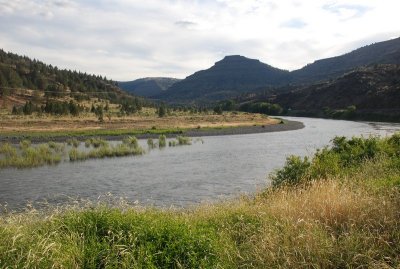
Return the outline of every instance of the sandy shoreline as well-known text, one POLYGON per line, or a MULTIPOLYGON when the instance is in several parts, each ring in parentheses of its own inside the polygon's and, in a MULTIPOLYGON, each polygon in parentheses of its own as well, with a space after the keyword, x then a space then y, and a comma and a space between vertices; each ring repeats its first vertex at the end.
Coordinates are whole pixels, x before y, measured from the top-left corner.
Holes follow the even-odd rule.
MULTIPOLYGON (((192 137, 217 136, 224 135, 235 135, 246 134, 261 133, 274 132, 289 131, 296 130, 304 128, 304 124, 302 122, 285 120, 283 124, 278 124, 258 126, 247 126, 223 128, 216 128, 190 129, 182 131, 178 133, 172 133, 164 134, 168 137, 174 137, 181 135, 192 137)), ((0 135, 0 142, 4 142, 17 143, 22 140, 27 138, 33 142, 49 142, 47 141, 63 142, 71 138, 75 138, 82 141, 88 138, 94 136, 83 136, 79 135, 75 136, 65 136, 43 137, 38 136, 33 137, 17 136, 9 137, 0 135)), ((120 140, 130 134, 125 135, 93 135, 96 137, 101 137, 107 140, 120 140)), ((158 138, 159 134, 148 134, 133 134, 139 139, 158 138)))

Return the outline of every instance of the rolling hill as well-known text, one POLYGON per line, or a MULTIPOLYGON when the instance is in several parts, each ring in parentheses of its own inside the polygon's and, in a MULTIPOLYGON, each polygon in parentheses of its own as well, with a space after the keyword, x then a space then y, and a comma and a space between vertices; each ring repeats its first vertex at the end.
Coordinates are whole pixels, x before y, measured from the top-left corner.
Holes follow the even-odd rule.
POLYGON ((78 101, 87 100, 91 98, 99 98, 113 103, 117 103, 138 101, 139 98, 129 94, 118 87, 117 83, 104 77, 75 71, 58 69, 56 66, 49 65, 37 60, 33 60, 28 57, 6 52, 0 49, 0 94, 2 101, 2 106, 9 108, 15 105, 22 105, 27 101, 31 101, 37 104, 43 104, 49 98, 56 100, 74 99, 78 101))
POLYGON ((151 97, 160 94, 167 89, 180 80, 180 79, 171 78, 157 77, 150 77, 148 78, 143 78, 132 81, 122 82, 118 82, 118 86, 122 89, 130 93, 140 96, 147 97, 151 97))
POLYGON ((340 56, 319 60, 300 69, 291 72, 291 81, 296 84, 314 82, 340 76, 349 71, 358 67, 376 64, 400 64, 400 38, 389 40, 362 47, 351 52, 340 56))
POLYGON ((293 109, 309 110, 314 109, 320 109, 327 107, 334 109, 342 109, 348 106, 354 105, 358 108, 363 109, 400 109, 400 65, 377 65, 372 67, 360 68, 350 72, 336 79, 307 86, 298 89, 287 93, 278 94, 275 100, 280 104, 293 109))

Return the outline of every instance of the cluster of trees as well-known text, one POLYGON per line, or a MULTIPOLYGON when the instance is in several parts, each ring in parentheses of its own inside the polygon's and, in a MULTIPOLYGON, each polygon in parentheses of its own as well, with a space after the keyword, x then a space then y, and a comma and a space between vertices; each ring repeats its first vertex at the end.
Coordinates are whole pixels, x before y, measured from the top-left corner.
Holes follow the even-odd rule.
POLYGON ((62 102, 58 101, 50 101, 48 100, 45 105, 40 106, 34 104, 30 101, 27 101, 24 106, 19 106, 21 107, 14 106, 12 110, 12 114, 18 115, 19 114, 30 115, 35 112, 40 113, 45 113, 55 115, 66 115, 71 114, 69 115, 78 116, 83 110, 84 112, 84 107, 72 101, 68 102, 66 101, 62 102))
POLYGON ((135 98, 136 99, 131 99, 123 100, 120 104, 120 109, 121 113, 127 114, 127 115, 135 113, 141 110, 143 106, 143 103, 141 99, 135 98))
POLYGON ((229 100, 221 102, 219 104, 214 107, 214 113, 218 114, 222 114, 224 110, 225 111, 233 111, 237 110, 247 112, 254 113, 258 113, 270 115, 280 115, 283 111, 282 107, 277 104, 273 104, 266 102, 250 102, 239 105, 233 100, 229 100))
POLYGON ((331 109, 328 107, 324 107, 323 110, 323 116, 328 118, 341 119, 352 119, 356 118, 356 111, 357 109, 355 105, 350 105, 352 106, 349 106, 345 109, 339 110, 335 110, 331 109))
POLYGON ((240 105, 239 110, 241 111, 254 113, 258 113, 270 115, 280 115, 283 111, 282 107, 281 106, 277 104, 273 104, 266 102, 255 102, 253 103, 247 103, 240 105))

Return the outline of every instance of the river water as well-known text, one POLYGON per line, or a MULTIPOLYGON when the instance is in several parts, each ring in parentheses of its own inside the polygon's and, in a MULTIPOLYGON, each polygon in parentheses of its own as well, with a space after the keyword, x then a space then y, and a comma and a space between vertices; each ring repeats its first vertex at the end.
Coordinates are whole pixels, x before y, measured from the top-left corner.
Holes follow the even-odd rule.
POLYGON ((184 206, 205 201, 213 201, 244 193, 252 193, 269 185, 268 174, 283 165, 286 157, 292 154, 305 156, 313 154, 315 150, 328 144, 333 137, 340 136, 380 135, 385 136, 400 130, 400 124, 388 123, 373 123, 305 118, 286 118, 303 122, 306 128, 293 131, 240 135, 203 137, 204 143, 194 143, 193 145, 153 150, 142 156, 121 157, 72 163, 64 162, 56 166, 50 166, 28 169, 0 169, 0 203, 12 209, 23 207, 29 202, 33 203, 45 201, 51 204, 65 203, 74 199, 83 199, 96 200, 100 196, 111 194, 115 197, 123 197, 130 202, 136 201, 140 204, 160 206, 184 206))

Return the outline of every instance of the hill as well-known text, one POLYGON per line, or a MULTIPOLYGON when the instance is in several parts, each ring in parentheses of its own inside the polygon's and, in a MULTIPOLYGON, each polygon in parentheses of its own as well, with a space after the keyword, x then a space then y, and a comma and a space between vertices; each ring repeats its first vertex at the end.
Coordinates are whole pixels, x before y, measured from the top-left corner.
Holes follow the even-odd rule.
POLYGON ((143 78, 132 81, 122 82, 118 82, 118 86, 122 89, 130 93, 140 96, 147 97, 151 97, 160 94, 167 89, 180 80, 180 79, 160 77, 151 77, 147 78, 143 78))
POLYGON ((360 68, 350 72, 338 78, 308 86, 298 88, 289 92, 276 95, 271 101, 280 105, 284 108, 292 110, 290 113, 327 116, 335 116, 346 118, 359 118, 383 120, 400 120, 400 65, 375 65, 373 66, 360 68))
POLYGON ((284 70, 278 69, 254 59, 251 59, 238 55, 227 56, 210 68, 206 70, 199 71, 181 81, 174 84, 166 91, 155 97, 171 102, 190 102, 194 100, 202 102, 225 99, 236 95, 239 93, 253 90, 266 85, 280 85, 289 79, 289 72, 284 70))
POLYGON ((300 69, 291 72, 291 81, 296 84, 314 82, 331 78, 334 78, 343 75, 344 73, 361 66, 365 66, 375 64, 400 64, 400 38, 394 39, 369 45, 355 50, 351 52, 340 56, 319 60, 300 69))
POLYGON ((92 75, 76 71, 66 70, 62 70, 37 60, 33 60, 28 57, 6 52, 0 49, 0 94, 6 106, 21 105, 26 101, 30 101, 38 103, 43 103, 45 99, 51 98, 54 99, 74 99, 78 101, 87 100, 94 97, 109 101, 109 102, 118 103, 128 100, 134 100, 135 98, 119 88, 117 83, 102 76, 92 75))
POLYGON ((273 88, 277 91, 283 89, 282 85, 289 85, 293 86, 304 85, 339 77, 356 68, 378 64, 400 64, 400 38, 377 43, 363 47, 343 55, 331 58, 319 60, 300 69, 290 72, 278 69, 254 59, 249 59, 242 56, 227 56, 209 69, 197 72, 181 81, 176 83, 164 92, 156 97, 169 102, 209 102, 221 100, 233 97, 246 92, 269 91, 273 88))

